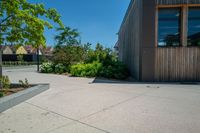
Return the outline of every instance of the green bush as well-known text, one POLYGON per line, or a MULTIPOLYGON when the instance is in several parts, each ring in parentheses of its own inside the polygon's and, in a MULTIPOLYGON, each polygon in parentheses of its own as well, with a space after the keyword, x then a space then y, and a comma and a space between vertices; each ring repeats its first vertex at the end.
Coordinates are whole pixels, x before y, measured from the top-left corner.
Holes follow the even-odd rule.
POLYGON ((117 60, 117 54, 112 50, 108 48, 104 48, 101 44, 97 44, 95 50, 91 49, 88 52, 87 57, 85 61, 85 63, 91 63, 95 61, 101 62, 103 65, 104 66, 108 66, 108 65, 112 64, 112 62, 117 60))
POLYGON ((20 83, 22 87, 26 88, 30 87, 30 85, 27 78, 25 78, 24 82, 23 80, 19 80, 19 84, 20 83))
POLYGON ((53 73, 54 71, 54 64, 49 62, 47 63, 43 63, 40 68, 40 69, 42 73, 53 73))
POLYGON ((94 63, 83 64, 85 63, 78 64, 71 66, 70 72, 72 76, 85 77, 94 77, 98 76, 98 75, 102 68, 102 64, 98 62, 92 62, 94 63))
POLYGON ((2 92, 0 92, 0 98, 4 96, 4 93, 2 92))
POLYGON ((55 65, 47 63, 43 63, 41 67, 41 72, 50 73, 57 73, 61 74, 65 72, 70 72, 72 76, 83 77, 101 77, 113 79, 126 79, 129 75, 127 67, 122 63, 117 60, 117 56, 116 52, 111 49, 103 47, 103 45, 99 44, 97 44, 95 49, 92 49, 90 44, 86 44, 84 45, 57 45, 54 50, 52 60, 55 65))
POLYGON ((11 85, 10 80, 8 76, 2 76, 0 79, 1 84, 2 82, 2 87, 5 89, 9 89, 10 87, 10 83, 11 85))
POLYGON ((129 75, 129 73, 127 67, 122 63, 118 61, 114 61, 116 62, 112 62, 112 64, 107 66, 104 66, 99 75, 101 77, 115 79, 119 79, 123 80, 127 78, 129 75))
POLYGON ((20 62, 24 62, 24 60, 23 57, 24 59, 23 55, 17 55, 17 60, 20 62))
POLYGON ((57 73, 61 74, 67 72, 67 68, 62 64, 60 63, 56 65, 55 66, 55 73, 57 73))
POLYGON ((58 45, 54 48, 53 57, 52 59, 54 64, 58 64, 60 63, 64 65, 65 66, 69 67, 69 66, 83 61, 84 55, 85 54, 84 49, 82 46, 76 45, 70 45, 64 46, 66 45, 62 46, 58 45))

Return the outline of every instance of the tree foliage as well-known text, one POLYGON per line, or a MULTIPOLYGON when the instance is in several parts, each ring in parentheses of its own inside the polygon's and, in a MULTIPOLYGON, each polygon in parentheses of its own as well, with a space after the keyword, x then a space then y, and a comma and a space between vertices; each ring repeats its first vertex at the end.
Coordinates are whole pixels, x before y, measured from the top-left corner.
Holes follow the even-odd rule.
POLYGON ((42 64, 41 70, 45 70, 41 72, 47 72, 62 73, 67 71, 68 72, 73 76, 88 77, 101 77, 113 79, 125 79, 129 76, 129 72, 127 68, 122 62, 118 61, 117 56, 117 54, 111 49, 103 47, 103 45, 99 44, 97 44, 95 49, 91 49, 91 44, 87 43, 88 44, 80 45, 57 45, 54 49, 52 64, 47 66, 46 63, 42 64), (56 67, 53 66, 58 66, 56 67))
POLYGON ((53 62, 56 64, 60 63, 66 66, 69 66, 76 63, 81 62, 86 58, 86 52, 83 46, 79 45, 58 45, 54 48, 53 57, 53 62))
POLYGON ((46 39, 45 41, 44 32, 45 28, 49 28, 50 29, 54 27, 48 22, 48 20, 52 20, 56 23, 58 23, 60 27, 64 27, 60 19, 60 16, 56 10, 56 9, 52 8, 46 9, 45 8, 43 4, 33 4, 29 3, 25 0, 0 0, 0 43, 2 44, 7 43, 24 45, 22 44, 30 44, 36 47, 40 45, 45 45, 46 39), (46 19, 41 19, 44 18, 46 19))
POLYGON ((107 66, 114 61, 118 60, 117 59, 116 53, 112 50, 108 48, 104 48, 103 45, 102 45, 98 43, 97 44, 95 50, 90 49, 88 53, 88 56, 85 62, 87 63, 91 63, 95 61, 98 61, 102 63, 107 66))
POLYGON ((121 62, 117 60, 117 55, 113 50, 108 48, 104 48, 103 45, 102 45, 98 43, 96 46, 96 48, 94 50, 89 47, 86 53, 86 57, 85 60, 82 61, 84 62, 76 65, 72 65, 70 71, 70 72, 73 76, 90 77, 101 77, 115 79, 126 79, 129 75, 129 73, 127 67, 121 62))
POLYGON ((57 28, 57 32, 59 32, 59 34, 55 36, 56 44, 59 45, 75 45, 79 44, 78 38, 80 34, 77 29, 72 29, 69 27, 59 27, 61 28, 57 28))

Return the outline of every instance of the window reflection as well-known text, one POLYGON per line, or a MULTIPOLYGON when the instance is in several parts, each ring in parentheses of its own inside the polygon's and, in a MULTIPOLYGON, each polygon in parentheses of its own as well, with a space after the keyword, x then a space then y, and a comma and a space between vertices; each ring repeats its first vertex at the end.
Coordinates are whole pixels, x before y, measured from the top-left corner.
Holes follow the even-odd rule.
POLYGON ((180 9, 178 8, 173 8, 175 9, 170 8, 168 9, 159 9, 158 16, 158 46, 180 46, 180 9))
POLYGON ((189 8, 188 19, 188 46, 200 46, 200 8, 189 8))

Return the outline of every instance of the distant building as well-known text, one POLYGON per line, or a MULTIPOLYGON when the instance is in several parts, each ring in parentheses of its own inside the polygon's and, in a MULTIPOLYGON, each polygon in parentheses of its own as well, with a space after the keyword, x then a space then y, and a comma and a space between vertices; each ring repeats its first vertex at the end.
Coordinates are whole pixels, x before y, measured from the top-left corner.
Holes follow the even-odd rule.
MULTIPOLYGON (((1 45, 0 47, 2 51, 3 54, 6 55, 4 54, 8 55, 11 54, 9 55, 16 54, 21 54, 25 55, 30 54, 34 55, 32 54, 37 54, 37 48, 35 48, 31 45, 29 45, 21 46, 16 49, 14 46, 10 45, 1 45)), ((53 51, 53 47, 49 46, 48 47, 44 47, 40 46, 39 49, 39 55, 52 55, 53 51)))
MULTIPOLYGON (((38 54, 37 52, 37 48, 33 48, 31 52, 31 54, 38 54)), ((42 50, 40 47, 39 50, 39 55, 43 55, 42 50)))
POLYGON ((31 54, 31 52, 33 48, 31 45, 28 45, 24 46, 24 47, 27 52, 27 54, 31 54))
POLYGON ((119 55, 119 42, 117 41, 114 47, 114 49, 117 54, 118 57, 119 55))
POLYGON ((23 46, 20 46, 18 49, 17 47, 16 54, 22 54, 23 55, 28 54, 26 50, 23 46))
POLYGON ((9 55, 10 53, 10 55, 13 54, 13 50, 10 48, 12 47, 6 46, 3 48, 3 54, 9 55))
POLYGON ((45 55, 49 55, 49 56, 53 54, 53 47, 49 47, 51 46, 47 47, 43 49, 43 54, 45 55))

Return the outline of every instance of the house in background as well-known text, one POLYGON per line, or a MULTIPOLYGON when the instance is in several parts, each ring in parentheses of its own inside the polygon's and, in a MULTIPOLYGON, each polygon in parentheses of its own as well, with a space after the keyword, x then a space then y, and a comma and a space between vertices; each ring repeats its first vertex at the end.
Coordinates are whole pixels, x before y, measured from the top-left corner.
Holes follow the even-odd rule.
MULTIPOLYGON (((11 62, 14 61, 18 61, 17 58, 18 55, 23 55, 24 62, 25 61, 29 62, 33 62, 37 61, 37 48, 32 47, 31 45, 21 46, 19 46, 16 50, 16 47, 11 45, 1 45, 0 47, 2 51, 3 55, 2 54, 2 59, 4 62, 11 61, 11 62)), ((45 58, 51 59, 53 50, 53 48, 49 46, 50 47, 46 47, 46 48, 41 46, 39 49, 39 55, 44 57, 45 58)))
POLYGON ((14 53, 13 52, 12 48, 8 46, 4 46, 2 50, 2 53, 6 55, 10 55, 14 53))
POLYGON ((118 40, 114 46, 114 49, 118 57, 119 57, 119 43, 118 40))
POLYGON ((31 54, 31 52, 33 48, 31 45, 27 45, 25 46, 24 47, 24 48, 27 52, 27 54, 31 54))
POLYGON ((43 55, 42 49, 40 47, 38 51, 37 48, 33 48, 31 52, 31 54, 36 54, 34 55, 40 54, 38 55, 43 55))
POLYGON ((47 46, 49 47, 47 47, 42 50, 44 55, 51 56, 52 56, 54 48, 53 50, 53 47, 47 46))
POLYGON ((17 48, 16 53, 18 55, 22 54, 23 55, 29 54, 28 53, 24 47, 23 46, 19 46, 21 47, 17 48))
POLYGON ((200 81, 200 0, 131 0, 129 7, 123 21, 118 34, 118 43, 119 59, 125 63, 128 67, 130 71, 132 76, 136 79, 140 81, 200 81))

